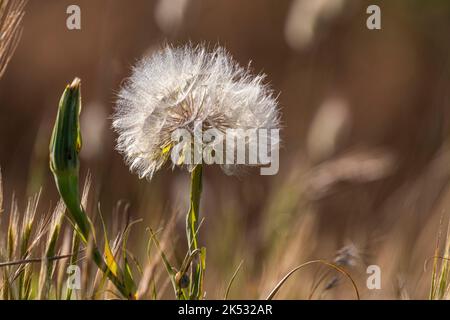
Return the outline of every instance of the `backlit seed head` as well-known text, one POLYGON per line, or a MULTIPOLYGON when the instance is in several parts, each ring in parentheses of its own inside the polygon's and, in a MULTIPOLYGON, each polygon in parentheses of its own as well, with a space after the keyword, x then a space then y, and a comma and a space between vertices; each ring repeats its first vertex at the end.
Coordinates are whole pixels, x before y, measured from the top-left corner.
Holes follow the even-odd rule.
MULTIPOLYGON (((175 48, 168 45, 158 52, 141 60, 134 68, 131 76, 120 91, 114 116, 113 127, 118 134, 117 149, 123 154, 130 169, 141 177, 151 178, 156 171, 160 169, 169 157, 172 146, 171 136, 176 129, 185 129, 193 133, 195 123, 202 123, 202 130, 213 128, 223 132, 228 129, 275 129, 279 127, 279 114, 276 100, 271 89, 263 83, 264 75, 251 75, 249 69, 240 67, 223 48, 217 48, 211 51, 202 46, 187 45, 175 48)), ((183 165, 183 163, 176 163, 173 165, 183 165)))

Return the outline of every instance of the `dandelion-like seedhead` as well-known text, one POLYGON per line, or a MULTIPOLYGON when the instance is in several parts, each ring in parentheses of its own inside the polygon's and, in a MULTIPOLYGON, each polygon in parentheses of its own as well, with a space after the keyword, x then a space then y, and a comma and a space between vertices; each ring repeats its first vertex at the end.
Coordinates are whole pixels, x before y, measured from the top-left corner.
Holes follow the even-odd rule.
MULTIPOLYGON (((200 128, 201 132, 212 129, 225 133, 233 132, 235 138, 239 138, 243 130, 278 129, 280 123, 277 102, 271 89, 263 82, 265 75, 251 75, 249 69, 240 67, 222 47, 209 51, 203 46, 187 46, 179 47, 166 46, 160 51, 142 60, 134 67, 132 75, 126 82, 120 92, 113 120, 113 127, 118 134, 117 148, 124 156, 132 171, 143 177, 151 178, 156 171, 161 168, 168 159, 174 144, 172 137, 175 131, 182 129, 193 134, 200 128)), ((244 139, 247 146, 257 143, 257 136, 247 135, 244 139)), ((270 143, 269 152, 278 147, 278 136, 270 143)), ((190 161, 177 161, 174 165, 187 165, 190 161)), ((228 171, 236 166, 224 165, 222 167, 228 171)), ((234 154, 227 153, 226 159, 234 158, 234 154)))

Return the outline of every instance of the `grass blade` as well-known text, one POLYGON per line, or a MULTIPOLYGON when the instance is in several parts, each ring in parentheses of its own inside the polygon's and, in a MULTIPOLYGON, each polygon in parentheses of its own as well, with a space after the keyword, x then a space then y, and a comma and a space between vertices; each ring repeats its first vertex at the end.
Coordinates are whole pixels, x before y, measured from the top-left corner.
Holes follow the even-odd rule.
POLYGON ((233 274, 229 282, 226 290, 224 296, 224 300, 227 300, 229 295, 230 290, 233 283, 243 264, 244 260, 241 260, 241 261, 233 274))
POLYGON ((281 288, 286 281, 296 272, 301 269, 312 264, 322 264, 332 268, 346 276, 351 282, 352 285, 355 292, 356 297, 359 301, 360 297, 359 292, 357 287, 356 284, 352 278, 346 271, 339 267, 334 264, 331 263, 324 260, 313 260, 302 264, 296 267, 286 274, 279 282, 269 294, 266 299, 267 300, 272 300, 277 293, 281 288))

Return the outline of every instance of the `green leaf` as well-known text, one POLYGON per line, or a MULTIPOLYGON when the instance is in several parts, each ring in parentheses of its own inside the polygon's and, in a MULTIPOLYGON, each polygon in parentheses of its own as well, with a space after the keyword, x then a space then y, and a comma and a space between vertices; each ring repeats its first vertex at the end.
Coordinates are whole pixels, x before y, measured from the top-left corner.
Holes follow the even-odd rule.
POLYGON ((103 229, 104 237, 104 255, 106 264, 109 270, 115 277, 119 277, 119 268, 109 243, 109 239, 107 233, 106 227, 101 211, 99 214, 103 229))

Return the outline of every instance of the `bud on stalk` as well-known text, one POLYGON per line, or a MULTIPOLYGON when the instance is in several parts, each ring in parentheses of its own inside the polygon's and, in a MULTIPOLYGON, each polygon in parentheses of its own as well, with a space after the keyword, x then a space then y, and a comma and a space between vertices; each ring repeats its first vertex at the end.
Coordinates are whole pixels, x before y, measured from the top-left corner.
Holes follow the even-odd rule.
MULTIPOLYGON (((60 195, 67 207, 70 219, 73 221, 75 228, 82 241, 86 244, 94 230, 91 222, 89 218, 81 204, 79 190, 79 160, 78 155, 80 151, 82 143, 79 120, 81 105, 80 78, 75 78, 71 84, 67 86, 61 97, 59 104, 58 112, 51 139, 50 146, 50 168, 54 176, 56 185, 60 195)), ((134 298, 134 292, 131 292, 122 280, 122 273, 120 270, 113 272, 98 249, 95 244, 92 253, 92 258, 97 265, 108 277, 119 291, 127 298, 134 298)))

